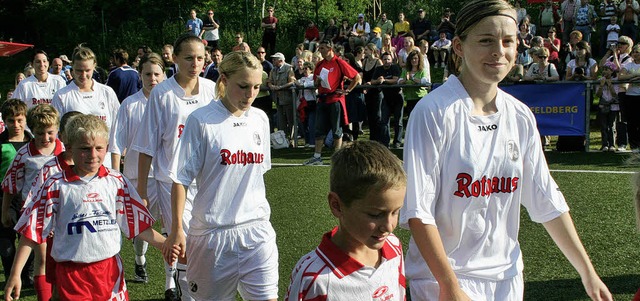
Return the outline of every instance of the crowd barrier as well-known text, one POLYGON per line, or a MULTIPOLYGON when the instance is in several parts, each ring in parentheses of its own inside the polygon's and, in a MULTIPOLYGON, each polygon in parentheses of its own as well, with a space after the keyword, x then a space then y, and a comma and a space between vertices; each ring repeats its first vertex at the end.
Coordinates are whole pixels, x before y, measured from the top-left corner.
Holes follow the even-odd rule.
MULTIPOLYGON (((559 81, 557 82, 521 82, 513 84, 501 84, 500 88, 518 99, 527 105, 535 116, 539 132, 543 135, 552 136, 581 136, 586 138, 585 151, 589 151, 589 129, 590 111, 594 89, 598 85, 598 81, 583 81, 579 82, 569 81, 559 81)), ((360 85, 359 88, 379 88, 416 87, 426 87, 431 91, 441 85, 440 83, 428 84, 421 85, 360 85)), ((291 90, 295 98, 298 92, 306 88, 292 87, 291 90)), ((297 119, 297 111, 294 105, 294 115, 297 119)), ((294 131, 294 137, 297 137, 297 126, 294 131)), ((614 81, 614 83, 626 83, 623 81, 614 81)), ((295 147, 298 140, 294 139, 295 147)))

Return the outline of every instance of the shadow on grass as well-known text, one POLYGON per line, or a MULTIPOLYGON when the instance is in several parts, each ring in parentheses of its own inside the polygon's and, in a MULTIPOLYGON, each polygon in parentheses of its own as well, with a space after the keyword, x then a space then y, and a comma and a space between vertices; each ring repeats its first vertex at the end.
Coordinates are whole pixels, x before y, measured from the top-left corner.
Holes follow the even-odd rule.
MULTIPOLYGON (((587 300, 589 299, 584 290, 581 280, 578 278, 574 279, 567 279, 540 281, 529 281, 525 282, 524 300, 530 301, 543 300, 587 300)), ((607 285, 612 294, 617 295, 634 295, 640 286, 640 275, 632 274, 622 275, 602 278, 603 282, 607 285)))
POLYGON ((626 160, 633 154, 629 152, 622 153, 606 152, 558 152, 554 151, 552 152, 545 152, 545 155, 549 164, 552 164, 564 166, 578 166, 585 165, 607 167, 616 167, 625 169, 627 168, 631 169, 636 168, 626 164, 626 160))

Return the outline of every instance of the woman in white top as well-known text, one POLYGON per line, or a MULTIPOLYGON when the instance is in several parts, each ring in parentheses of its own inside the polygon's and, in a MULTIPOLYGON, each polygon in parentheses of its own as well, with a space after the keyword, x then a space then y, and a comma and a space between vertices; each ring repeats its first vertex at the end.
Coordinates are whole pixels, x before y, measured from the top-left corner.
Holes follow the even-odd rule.
POLYGON ((187 274, 191 295, 198 300, 234 300, 238 290, 243 300, 276 300, 278 296, 278 255, 275 232, 270 222, 270 207, 267 200, 263 174, 271 168, 269 120, 263 111, 251 106, 260 89, 262 69, 261 63, 250 52, 232 52, 225 57, 219 66, 220 75, 216 93, 218 100, 193 112, 186 121, 184 132, 172 161, 171 176, 173 183, 171 198, 173 219, 172 230, 165 244, 166 250, 165 255, 169 255, 174 245, 179 245, 190 262, 187 274), (187 189, 194 179, 198 182, 199 190, 193 201, 193 216, 187 237, 185 237, 181 223, 185 206, 187 189))
POLYGON ((548 62, 549 54, 548 48, 543 47, 539 47, 533 55, 536 56, 537 60, 532 66, 530 66, 525 75, 523 80, 530 81, 534 80, 549 81, 559 81, 559 75, 555 67, 555 65, 548 62))
POLYGON ((460 11, 452 48, 462 60, 459 76, 450 76, 448 81, 430 93, 419 102, 410 116, 404 150, 404 163, 408 178, 405 204, 400 213, 400 226, 411 228, 412 236, 406 258, 406 275, 409 281, 412 300, 523 300, 523 263, 518 240, 521 204, 525 207, 533 221, 541 223, 580 275, 588 295, 595 300, 612 300, 611 294, 598 276, 576 232, 564 198, 550 175, 542 149, 534 116, 527 106, 498 88, 498 84, 507 74, 516 60, 517 28, 514 9, 505 0, 476 0, 468 2, 460 11))

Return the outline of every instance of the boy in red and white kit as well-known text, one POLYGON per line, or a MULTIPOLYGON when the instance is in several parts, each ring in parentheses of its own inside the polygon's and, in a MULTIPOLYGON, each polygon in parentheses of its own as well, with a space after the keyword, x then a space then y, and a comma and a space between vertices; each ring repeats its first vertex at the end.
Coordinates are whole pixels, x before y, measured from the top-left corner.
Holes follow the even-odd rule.
MULTIPOLYGON (((2 222, 5 227, 12 227, 17 220, 19 208, 23 206, 38 172, 46 162, 63 151, 64 147, 61 141, 57 139, 59 120, 58 112, 49 104, 41 104, 34 107, 27 112, 27 126, 33 130, 34 138, 27 144, 19 149, 2 183, 3 194, 2 213, 2 222), (14 204, 14 217, 11 208, 16 197, 20 204, 14 204)), ((44 267, 40 261, 45 253, 45 246, 36 250, 35 262, 30 260, 29 269, 33 266, 43 268, 34 270, 34 286, 39 296, 50 297, 51 287, 46 281, 44 267)))
POLYGON ((66 127, 68 147, 67 151, 71 153, 75 165, 64 168, 62 172, 49 177, 32 195, 34 203, 25 211, 16 227, 17 231, 22 235, 10 277, 5 288, 5 300, 19 299, 21 286, 20 273, 23 268, 31 249, 43 242, 51 232, 55 232, 51 254, 52 258, 58 263, 55 270, 56 288, 61 300, 129 300, 124 277, 124 269, 119 255, 121 240, 121 232, 128 238, 139 237, 149 242, 154 246, 161 248, 164 238, 150 227, 154 221, 128 180, 119 173, 102 165, 106 154, 109 133, 105 123, 97 117, 88 115, 74 117, 66 127))
POLYGON ((402 206, 406 190, 406 178, 401 161, 382 144, 372 141, 357 141, 336 152, 332 157, 330 179, 329 208, 339 221, 339 226, 324 235, 320 244, 316 249, 301 258, 292 272, 290 285, 284 301, 323 300, 405 300, 405 288, 404 265, 401 241, 392 233, 397 225, 399 212, 402 206))

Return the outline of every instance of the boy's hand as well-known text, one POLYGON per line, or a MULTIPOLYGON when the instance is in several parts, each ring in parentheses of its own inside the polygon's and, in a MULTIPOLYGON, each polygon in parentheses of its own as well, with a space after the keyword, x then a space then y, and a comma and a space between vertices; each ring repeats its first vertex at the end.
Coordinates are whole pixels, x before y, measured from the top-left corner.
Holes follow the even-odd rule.
POLYGON ((5 286, 5 296, 4 301, 18 300, 20 296, 20 292, 22 283, 19 275, 17 275, 17 276, 9 278, 5 286))
POLYGON ((166 239, 163 245, 162 251, 165 262, 171 263, 178 258, 184 258, 186 254, 185 250, 186 243, 186 239, 185 234, 181 231, 173 231, 166 239))
POLYGON ((585 288, 586 292, 592 300, 597 301, 612 301, 613 297, 605 284, 601 280, 596 274, 594 277, 588 277, 582 281, 585 288))

